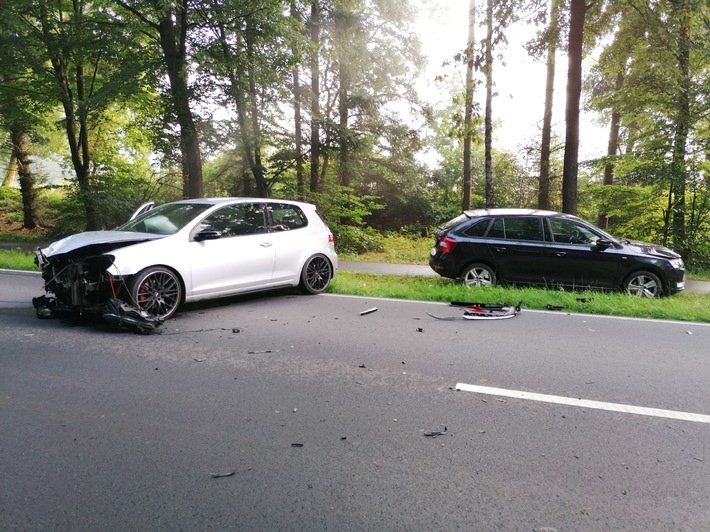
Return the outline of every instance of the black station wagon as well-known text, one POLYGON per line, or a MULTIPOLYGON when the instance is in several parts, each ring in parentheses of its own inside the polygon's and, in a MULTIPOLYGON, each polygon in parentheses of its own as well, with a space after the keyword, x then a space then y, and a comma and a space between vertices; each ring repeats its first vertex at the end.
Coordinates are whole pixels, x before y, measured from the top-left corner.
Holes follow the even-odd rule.
POLYGON ((685 269, 681 256, 668 248, 646 243, 614 238, 600 229, 574 216, 555 212, 523 209, 491 209, 466 211, 437 229, 435 246, 431 249, 429 263, 432 269, 443 277, 460 279, 467 285, 481 286, 501 283, 541 285, 552 287, 587 288, 603 290, 621 290, 635 296, 658 297, 683 291, 685 283, 685 269))

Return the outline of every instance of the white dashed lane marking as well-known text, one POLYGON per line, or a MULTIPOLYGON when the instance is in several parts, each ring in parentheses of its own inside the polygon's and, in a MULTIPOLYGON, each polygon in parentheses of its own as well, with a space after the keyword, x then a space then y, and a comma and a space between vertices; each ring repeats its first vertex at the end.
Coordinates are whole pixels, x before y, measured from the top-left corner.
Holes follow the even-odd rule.
POLYGON ((542 394, 498 388, 457 383, 456 390, 520 399, 580 407, 649 416, 704 423, 710 423, 710 415, 642 407, 629 405, 596 401, 560 396, 542 394))

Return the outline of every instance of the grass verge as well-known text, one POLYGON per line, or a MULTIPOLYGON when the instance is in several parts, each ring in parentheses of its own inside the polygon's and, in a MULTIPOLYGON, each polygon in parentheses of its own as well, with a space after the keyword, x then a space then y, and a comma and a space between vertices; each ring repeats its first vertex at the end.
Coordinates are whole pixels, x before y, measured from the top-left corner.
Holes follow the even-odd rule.
POLYGON ((35 255, 31 252, 18 249, 0 249, 0 268, 5 269, 18 270, 39 271, 39 269, 34 262, 35 255))
POLYGON ((330 293, 413 300, 445 302, 458 301, 485 303, 522 303, 522 308, 544 310, 549 305, 564 307, 563 312, 568 312, 699 322, 710 322, 710 295, 701 295, 682 293, 669 297, 657 299, 635 298, 622 293, 580 292, 509 287, 471 288, 451 280, 425 277, 410 277, 354 273, 340 270, 328 289, 330 293))

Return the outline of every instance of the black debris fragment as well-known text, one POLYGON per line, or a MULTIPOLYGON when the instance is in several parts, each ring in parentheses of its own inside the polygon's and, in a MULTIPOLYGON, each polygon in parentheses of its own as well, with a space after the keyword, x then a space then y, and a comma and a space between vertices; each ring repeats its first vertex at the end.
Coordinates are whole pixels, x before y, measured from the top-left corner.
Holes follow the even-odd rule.
POLYGON ((362 369, 365 369, 366 367, 366 365, 364 364, 360 364, 358 367, 362 369))
POLYGON ((423 333, 424 331, 424 329, 422 328, 416 328, 416 332, 418 332, 423 333))
POLYGON ((232 329, 232 333, 238 334, 236 333, 240 333, 243 331, 239 328, 234 328, 232 329))
POLYGON ((430 437, 434 438, 447 434, 448 430, 446 426, 445 425, 443 431, 437 431, 425 432, 424 435, 426 437, 430 437))
POLYGON ((556 311, 560 311, 565 309, 565 306, 559 305, 547 304, 546 307, 549 310, 556 311))
POLYGON ((292 442, 291 447, 298 448, 300 448, 304 446, 304 444, 302 443, 293 443, 292 442))
POLYGON ((222 473, 212 473, 211 472, 210 477, 215 479, 229 477, 236 475, 236 471, 230 471, 232 472, 222 473))
POLYGON ((379 309, 375 307, 361 312, 360 313, 361 316, 369 314, 377 311, 379 309))
POLYGON ((594 298, 587 298, 581 297, 576 299, 577 302, 585 303, 590 302, 594 300, 594 298))

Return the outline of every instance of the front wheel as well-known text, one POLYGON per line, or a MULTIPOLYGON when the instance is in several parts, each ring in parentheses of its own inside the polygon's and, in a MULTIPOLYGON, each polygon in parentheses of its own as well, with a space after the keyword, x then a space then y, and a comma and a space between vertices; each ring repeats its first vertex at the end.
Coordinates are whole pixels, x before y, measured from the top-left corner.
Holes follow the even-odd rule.
POLYGON ((132 300, 132 304, 157 319, 166 320, 174 314, 182 299, 182 285, 176 273, 169 269, 162 267, 149 267, 135 275, 129 284, 130 295, 132 300))
POLYGON ((326 290, 333 275, 330 261, 323 255, 318 254, 311 257, 307 260, 302 269, 299 287, 304 293, 311 294, 317 294, 326 290))
POLYGON ((660 297, 663 293, 662 284, 658 276, 650 272, 644 271, 640 271, 634 273, 628 277, 623 286, 623 288, 627 294, 634 296, 652 298, 660 297))
POLYGON ((462 272, 461 279, 466 286, 473 286, 477 287, 488 286, 495 286, 497 282, 496 276, 494 270, 486 265, 477 263, 468 267, 462 272))

